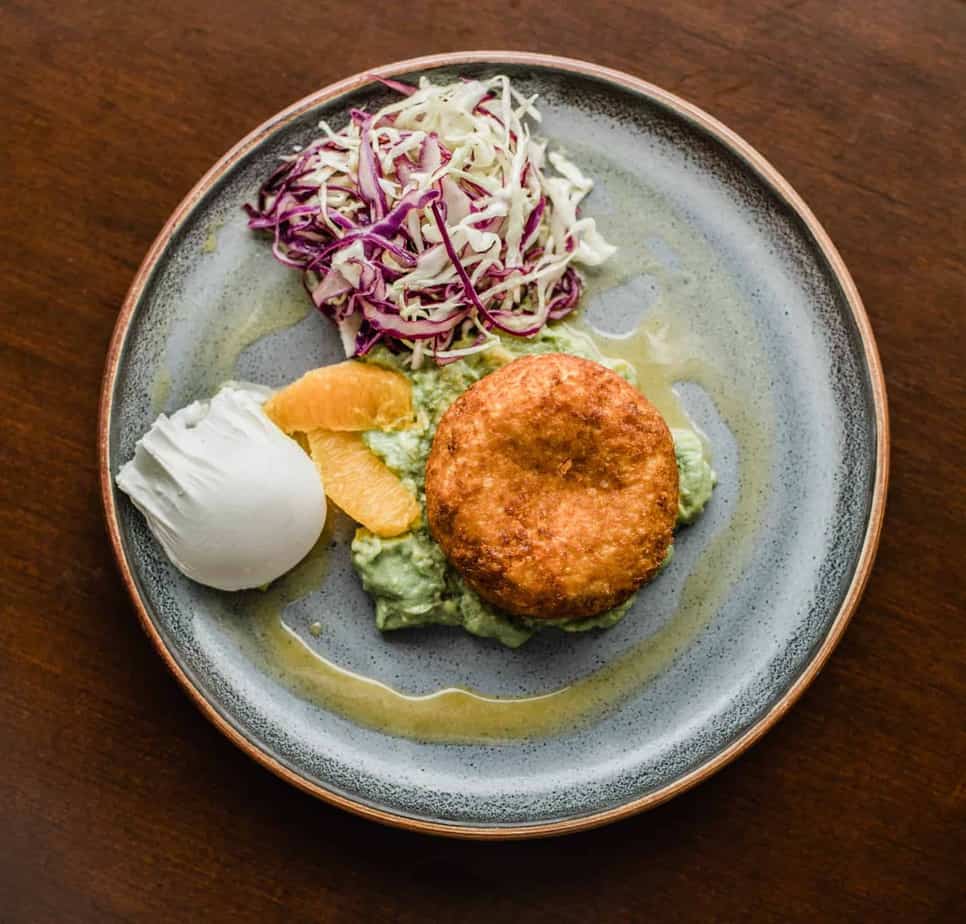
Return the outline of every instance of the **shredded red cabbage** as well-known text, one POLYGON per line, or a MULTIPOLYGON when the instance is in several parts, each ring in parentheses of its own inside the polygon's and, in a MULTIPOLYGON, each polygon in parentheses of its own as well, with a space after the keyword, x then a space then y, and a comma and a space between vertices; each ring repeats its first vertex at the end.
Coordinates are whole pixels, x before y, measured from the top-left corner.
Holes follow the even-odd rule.
POLYGON ((317 308, 337 323, 348 356, 364 355, 380 342, 408 356, 415 367, 428 355, 441 364, 486 349, 497 341, 497 331, 529 338, 576 308, 583 284, 573 264, 597 265, 613 253, 591 219, 578 216, 578 205, 593 185, 571 161, 530 136, 528 121, 540 121, 532 100, 521 97, 504 76, 482 81, 468 80, 440 87, 424 79, 418 88, 394 80, 377 78, 404 98, 372 114, 353 109, 347 127, 335 133, 323 122, 324 136, 285 160, 265 182, 252 203, 245 206, 251 228, 273 234, 273 253, 282 264, 303 271, 305 287, 317 308))

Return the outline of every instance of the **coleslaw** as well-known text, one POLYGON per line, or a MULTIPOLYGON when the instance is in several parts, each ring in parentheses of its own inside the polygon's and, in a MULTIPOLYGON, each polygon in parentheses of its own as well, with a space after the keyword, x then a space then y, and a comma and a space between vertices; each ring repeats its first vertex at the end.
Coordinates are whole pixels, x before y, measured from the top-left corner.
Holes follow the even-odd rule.
POLYGON ((250 228, 273 234, 273 254, 280 262, 302 272, 304 284, 315 306, 337 324, 347 356, 363 356, 381 341, 416 369, 429 357, 441 364, 491 348, 502 332, 525 338, 574 311, 584 283, 575 267, 600 265, 616 250, 601 237, 593 218, 580 216, 579 206, 594 184, 571 160, 531 134, 530 125, 542 121, 533 97, 524 98, 504 75, 482 80, 464 80, 441 87, 422 77, 418 87, 391 80, 381 81, 403 97, 371 114, 354 108, 347 125, 337 132, 321 121, 323 136, 285 159, 246 207, 250 228))

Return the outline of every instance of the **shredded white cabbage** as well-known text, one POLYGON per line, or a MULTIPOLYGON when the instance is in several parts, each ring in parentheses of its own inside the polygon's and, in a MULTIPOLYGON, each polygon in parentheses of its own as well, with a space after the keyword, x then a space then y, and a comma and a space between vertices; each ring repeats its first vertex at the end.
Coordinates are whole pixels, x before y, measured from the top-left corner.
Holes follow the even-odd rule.
POLYGON ((252 227, 274 230, 277 258, 306 271, 307 285, 318 307, 338 321, 349 356, 363 353, 381 339, 392 339, 410 350, 414 366, 429 354, 441 361, 490 347, 497 329, 528 336, 575 307, 582 283, 572 266, 597 266, 616 252, 596 228, 595 220, 577 214, 594 182, 560 151, 547 151, 547 141, 530 136, 530 124, 541 122, 534 97, 524 98, 503 74, 440 86, 423 77, 412 93, 372 114, 355 111, 348 125, 338 132, 322 121, 323 136, 296 155, 261 190, 257 207, 249 207, 252 227))

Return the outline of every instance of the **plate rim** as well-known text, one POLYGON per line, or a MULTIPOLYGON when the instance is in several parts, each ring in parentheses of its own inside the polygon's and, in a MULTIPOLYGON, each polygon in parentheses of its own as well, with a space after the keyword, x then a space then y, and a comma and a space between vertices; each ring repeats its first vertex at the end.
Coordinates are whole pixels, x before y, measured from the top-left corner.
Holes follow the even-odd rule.
POLYGON ((612 823, 655 807, 701 783, 750 748, 786 714, 820 672, 843 635, 868 582, 882 530, 889 476, 889 419, 885 380, 871 325, 855 283, 832 240, 802 198, 766 158, 740 136, 699 107, 651 83, 622 71, 577 59, 548 54, 500 50, 478 50, 427 55, 373 67, 315 91, 273 115, 239 141, 204 174, 173 211, 142 260, 118 314, 107 353, 101 386, 97 433, 98 469, 102 504, 114 559, 143 629, 172 674, 207 719, 243 752, 294 787, 363 818, 406 830, 465 839, 490 840, 528 839, 572 833, 612 823), (684 775, 643 796, 597 812, 534 824, 478 825, 419 818, 366 804, 313 782, 288 767, 239 731, 214 703, 207 699, 168 649, 139 592, 123 548, 109 463, 110 424, 117 373, 136 307, 153 270, 175 232, 196 204, 233 165, 265 138, 312 107, 384 77, 392 77, 405 72, 466 64, 526 65, 599 79, 643 94, 693 122, 735 154, 775 191, 804 223, 842 289, 858 331, 871 381, 876 429, 876 469, 870 513, 858 561, 844 599, 821 644, 790 687, 762 716, 730 744, 684 775))

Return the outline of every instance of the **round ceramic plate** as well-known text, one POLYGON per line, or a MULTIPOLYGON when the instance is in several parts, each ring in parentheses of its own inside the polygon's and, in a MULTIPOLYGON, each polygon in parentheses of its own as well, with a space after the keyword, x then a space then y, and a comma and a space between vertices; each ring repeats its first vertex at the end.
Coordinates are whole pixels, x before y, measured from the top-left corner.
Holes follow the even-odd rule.
POLYGON ((887 414, 882 376, 868 321, 847 270, 814 216, 777 172, 741 139, 694 106, 636 78, 581 62, 519 53, 462 53, 404 62, 345 80, 299 102, 255 130, 213 168, 180 205, 147 255, 121 311, 107 362, 99 433, 101 476, 109 531, 122 573, 145 629, 172 671, 209 718, 247 753, 302 789, 372 819, 442 834, 484 837, 538 836, 590 827, 648 808, 696 784, 739 753, 778 720, 820 669, 843 632, 868 576, 882 519, 887 476, 887 414), (713 445, 720 484, 704 517, 679 535, 673 565, 641 593, 631 614, 613 630, 572 635, 547 631, 516 651, 443 627, 381 637, 348 558, 346 522, 333 522, 324 581, 285 609, 284 620, 302 643, 334 664, 413 695, 462 686, 495 697, 531 697, 572 685, 624 657, 650 658, 648 640, 665 650, 645 679, 603 713, 549 735, 486 742, 426 743, 361 725, 297 690, 253 641, 251 626, 229 596, 195 585, 170 567, 133 506, 113 486, 112 477, 160 410, 172 411, 234 377, 278 386, 312 367, 340 359, 338 339, 328 322, 309 310, 296 275, 274 262, 267 241, 247 229, 241 207, 284 154, 316 137, 320 118, 339 127, 352 107, 383 106, 394 94, 372 78, 374 73, 414 81, 424 74, 438 82, 505 72, 524 93, 540 94, 541 131, 597 180, 585 209, 620 249, 609 278, 590 278, 583 317, 616 344, 653 312, 678 312, 703 352, 694 368, 715 368, 719 392, 682 372, 679 395, 713 445))

